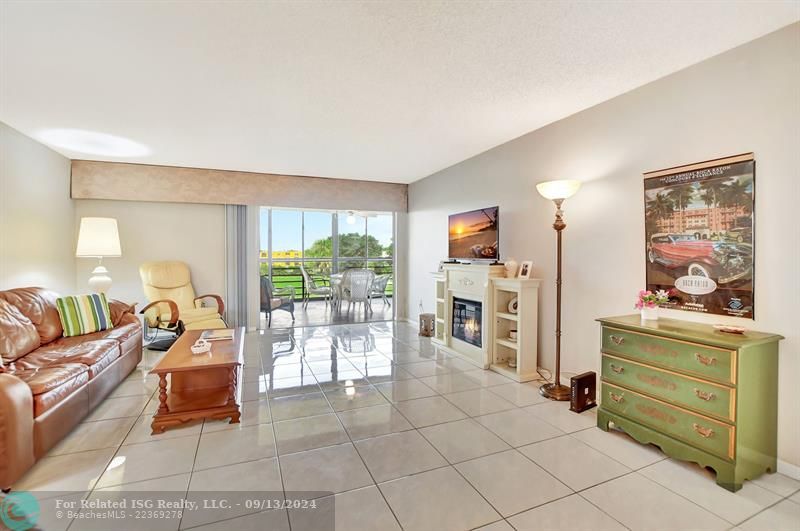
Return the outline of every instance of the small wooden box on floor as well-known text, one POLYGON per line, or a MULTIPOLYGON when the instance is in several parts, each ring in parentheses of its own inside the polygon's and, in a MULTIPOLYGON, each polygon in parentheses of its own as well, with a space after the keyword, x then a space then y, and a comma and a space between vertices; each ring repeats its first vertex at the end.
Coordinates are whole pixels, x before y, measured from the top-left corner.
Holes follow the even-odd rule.
POLYGON ((190 330, 183 333, 151 372, 159 376, 159 408, 155 414, 151 426, 153 434, 163 433, 165 429, 198 419, 219 419, 230 418, 231 423, 239 423, 240 415, 241 393, 240 386, 245 328, 234 329, 234 339, 214 341, 210 353, 193 355, 190 348, 204 330, 190 330), (169 386, 166 376, 170 375, 169 386))
POLYGON ((657 444, 667 455, 715 469, 719 486, 736 492, 745 480, 754 479, 766 471, 775 472, 777 467, 778 343, 783 337, 779 335, 750 331, 742 335, 723 333, 708 325, 669 319, 642 321, 639 315, 602 318, 602 348, 601 405, 598 411, 598 427, 607 431, 611 422, 640 442, 657 444))

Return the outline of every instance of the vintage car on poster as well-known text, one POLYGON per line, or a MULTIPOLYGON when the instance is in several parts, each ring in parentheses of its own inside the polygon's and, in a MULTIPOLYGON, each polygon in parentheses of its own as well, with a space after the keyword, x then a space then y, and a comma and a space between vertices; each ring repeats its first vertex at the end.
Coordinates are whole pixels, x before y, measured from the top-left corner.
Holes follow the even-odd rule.
POLYGON ((667 307, 692 311, 753 318, 753 276, 754 252, 753 229, 754 203, 754 162, 752 154, 748 154, 644 174, 647 290, 676 288, 677 295, 667 307))

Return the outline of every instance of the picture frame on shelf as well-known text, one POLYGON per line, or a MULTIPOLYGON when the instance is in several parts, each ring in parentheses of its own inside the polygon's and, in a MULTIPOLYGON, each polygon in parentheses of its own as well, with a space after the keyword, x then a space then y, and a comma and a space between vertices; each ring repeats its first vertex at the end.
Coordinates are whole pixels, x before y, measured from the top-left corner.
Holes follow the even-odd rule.
POLYGON ((533 266, 533 261, 523 261, 520 266, 518 278, 523 279, 530 279, 531 273, 533 266))

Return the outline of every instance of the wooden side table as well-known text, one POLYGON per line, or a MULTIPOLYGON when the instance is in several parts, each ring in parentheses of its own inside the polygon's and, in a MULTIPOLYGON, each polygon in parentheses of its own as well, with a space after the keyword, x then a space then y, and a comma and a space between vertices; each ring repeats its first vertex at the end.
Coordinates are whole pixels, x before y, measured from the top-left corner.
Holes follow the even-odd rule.
POLYGON ((163 433, 166 429, 197 419, 218 419, 231 418, 230 423, 238 423, 240 419, 241 390, 240 385, 245 331, 243 327, 234 330, 234 339, 214 341, 210 352, 194 356, 190 348, 199 337, 203 330, 192 330, 184 332, 170 348, 164 358, 150 372, 159 376, 159 407, 153 418, 151 426, 153 435, 163 433), (166 376, 170 375, 169 386, 166 376))

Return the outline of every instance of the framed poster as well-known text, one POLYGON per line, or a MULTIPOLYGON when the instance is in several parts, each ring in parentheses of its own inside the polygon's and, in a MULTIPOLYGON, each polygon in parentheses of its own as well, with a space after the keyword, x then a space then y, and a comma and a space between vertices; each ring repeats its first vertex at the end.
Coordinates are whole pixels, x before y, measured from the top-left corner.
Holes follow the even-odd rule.
POLYGON ((749 318, 754 318, 753 265, 754 257, 755 160, 752 153, 748 153, 644 174, 646 257, 647 290, 672 290, 674 300, 664 307, 697 312, 749 318))

